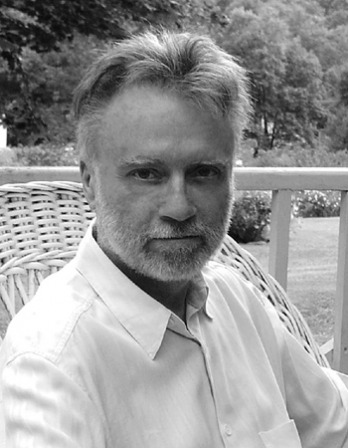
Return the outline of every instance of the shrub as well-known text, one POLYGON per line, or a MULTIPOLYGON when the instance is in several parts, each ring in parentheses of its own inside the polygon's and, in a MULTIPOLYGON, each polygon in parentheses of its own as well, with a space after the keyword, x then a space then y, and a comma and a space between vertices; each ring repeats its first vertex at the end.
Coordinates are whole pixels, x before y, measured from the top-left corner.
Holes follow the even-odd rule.
POLYGON ((260 241, 265 239, 265 231, 270 222, 271 206, 271 199, 270 195, 264 192, 255 192, 245 191, 247 192, 237 193, 234 202, 232 216, 228 234, 239 243, 246 243, 256 241, 260 241))
MULTIPOLYGON (((268 231, 271 215, 271 197, 269 193, 263 192, 237 192, 233 207, 232 217, 228 233, 233 239, 240 243, 246 243, 260 241, 268 241, 268 231)), ((330 217, 339 216, 340 210, 340 193, 335 191, 299 191, 294 194, 292 202, 292 213, 294 217, 300 217, 304 218, 311 217, 330 217)))
POLYGON ((335 191, 300 191, 295 194, 293 201, 293 216, 307 218, 305 217, 330 217, 339 216, 340 210, 340 193, 335 191))
POLYGON ((78 161, 77 153, 75 149, 72 145, 60 146, 62 145, 55 145, 43 144, 36 146, 24 146, 13 148, 12 149, 16 155, 16 160, 15 164, 21 166, 68 166, 77 165, 78 161))
POLYGON ((9 166, 13 165, 16 159, 16 155, 14 151, 10 148, 6 147, 8 148, 0 148, 0 166, 9 166))
POLYGON ((238 156, 242 160, 242 165, 247 167, 251 166, 258 167, 348 167, 348 150, 332 151, 328 150, 325 144, 318 143, 315 147, 305 146, 299 144, 284 144, 271 150, 259 150, 258 156, 254 158, 253 155, 257 143, 250 139, 244 142, 238 156))

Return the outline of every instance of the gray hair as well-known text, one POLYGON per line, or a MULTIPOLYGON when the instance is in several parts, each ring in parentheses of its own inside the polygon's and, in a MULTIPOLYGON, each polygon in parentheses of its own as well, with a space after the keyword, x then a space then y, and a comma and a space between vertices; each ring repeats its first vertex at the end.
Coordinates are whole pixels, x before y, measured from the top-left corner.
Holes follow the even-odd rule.
POLYGON ((147 85, 155 86, 177 94, 193 102, 197 107, 209 111, 213 116, 228 118, 233 132, 233 149, 238 148, 243 130, 247 120, 250 109, 246 71, 239 65, 233 57, 221 49, 208 37, 185 33, 175 33, 167 31, 149 32, 131 37, 117 43, 93 64, 75 91, 74 98, 74 110, 77 121, 77 142, 81 157, 93 157, 95 141, 103 111, 116 94, 132 86, 147 85))

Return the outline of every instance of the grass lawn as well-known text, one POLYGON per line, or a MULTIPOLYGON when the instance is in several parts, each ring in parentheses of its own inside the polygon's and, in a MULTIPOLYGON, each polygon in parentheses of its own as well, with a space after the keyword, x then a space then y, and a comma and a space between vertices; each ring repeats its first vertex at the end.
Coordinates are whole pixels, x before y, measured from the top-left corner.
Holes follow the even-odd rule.
MULTIPOLYGON (((291 225, 289 256, 288 287, 288 295, 304 316, 314 335, 320 345, 325 342, 333 336, 334 312, 334 301, 337 261, 338 239, 338 231, 339 223, 338 218, 308 218, 304 219, 294 219, 291 225)), ((267 270, 268 263, 269 245, 264 243, 258 244, 251 243, 244 246, 246 250, 253 254, 267 270)))

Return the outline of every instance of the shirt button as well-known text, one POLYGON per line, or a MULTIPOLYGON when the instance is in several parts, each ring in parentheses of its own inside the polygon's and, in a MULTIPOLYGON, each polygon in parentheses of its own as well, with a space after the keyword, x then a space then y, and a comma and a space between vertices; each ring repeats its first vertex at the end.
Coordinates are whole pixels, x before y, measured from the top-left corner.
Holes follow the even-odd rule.
POLYGON ((227 424, 225 424, 224 427, 225 434, 228 436, 231 436, 232 434, 232 428, 227 424))

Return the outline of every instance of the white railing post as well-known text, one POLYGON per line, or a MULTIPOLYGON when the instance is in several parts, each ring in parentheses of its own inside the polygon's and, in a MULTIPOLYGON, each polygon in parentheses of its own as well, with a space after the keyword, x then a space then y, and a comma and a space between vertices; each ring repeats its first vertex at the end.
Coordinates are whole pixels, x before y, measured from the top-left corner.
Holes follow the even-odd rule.
POLYGON ((291 190, 273 190, 272 195, 271 229, 270 232, 269 267, 269 272, 279 283, 286 291, 287 285, 288 259, 289 247, 289 237, 291 213, 291 190))
POLYGON ((1 120, 0 121, 0 148, 6 148, 7 146, 7 128, 3 124, 1 120))
POLYGON ((348 373, 348 192, 344 190, 341 194, 341 206, 339 232, 338 253, 337 279, 336 288, 335 311, 334 342, 333 359, 333 367, 341 372, 348 373))

